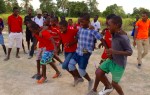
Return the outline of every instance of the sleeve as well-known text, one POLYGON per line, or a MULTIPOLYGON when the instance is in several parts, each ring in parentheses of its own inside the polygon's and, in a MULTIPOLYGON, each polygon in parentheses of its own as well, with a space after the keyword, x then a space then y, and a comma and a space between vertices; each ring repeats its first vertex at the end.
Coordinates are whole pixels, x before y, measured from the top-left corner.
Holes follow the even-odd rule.
POLYGON ((133 50, 132 50, 129 38, 126 36, 122 36, 122 40, 120 40, 121 42, 120 43, 124 51, 126 51, 130 53, 133 53, 133 50))
POLYGON ((101 28, 100 23, 99 21, 98 23, 98 29, 100 29, 101 28))
POLYGON ((101 40, 103 38, 101 34, 98 32, 94 30, 92 30, 92 34, 96 39, 101 40))

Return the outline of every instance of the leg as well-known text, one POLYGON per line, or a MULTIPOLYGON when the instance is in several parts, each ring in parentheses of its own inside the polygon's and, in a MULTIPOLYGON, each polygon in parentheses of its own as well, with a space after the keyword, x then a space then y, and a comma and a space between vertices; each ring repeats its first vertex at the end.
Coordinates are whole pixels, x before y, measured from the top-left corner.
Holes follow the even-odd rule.
POLYGON ((5 55, 7 55, 7 53, 6 46, 4 45, 2 45, 5 55))
POLYGON ((142 55, 142 59, 143 58, 148 54, 149 44, 149 39, 145 40, 144 39, 143 45, 144 51, 142 55))
POLYGON ((41 74, 40 72, 40 68, 41 64, 40 66, 40 60, 37 60, 37 74, 40 75, 41 74))
POLYGON ((8 48, 8 54, 6 58, 3 60, 5 61, 9 60, 10 56, 10 55, 12 48, 8 48))
POLYGON ((56 74, 60 74, 60 72, 54 63, 55 62, 50 62, 52 63, 49 63, 52 68, 56 71, 56 74))
POLYGON ((24 43, 23 39, 22 41, 22 47, 25 54, 26 54, 24 43))
POLYGON ((93 90, 94 91, 96 92, 97 90, 98 85, 100 81, 104 84, 106 89, 112 88, 112 87, 110 83, 105 75, 105 72, 102 70, 98 68, 99 69, 97 69, 95 74, 96 74, 95 82, 93 90))
MULTIPOLYGON (((31 47, 30 54, 28 54, 32 57, 33 57, 34 51, 34 47, 36 46, 37 42, 36 38, 34 36, 33 40, 33 43, 31 47)), ((30 59, 30 58, 29 57, 29 59, 30 59)))
POLYGON ((43 76, 46 80, 47 77, 46 76, 46 65, 42 65, 42 78, 43 76))
POLYGON ((27 45, 29 51, 30 49, 30 41, 27 41, 27 45))
POLYGON ((142 64, 142 40, 138 40, 136 41, 137 45, 138 55, 138 64, 142 64))
POLYGON ((120 85, 117 83, 113 81, 112 80, 112 85, 119 95, 124 95, 124 93, 120 85))
POLYGON ((54 58, 61 63, 63 63, 59 57, 58 55, 54 54, 54 58))
POLYGON ((16 58, 20 58, 19 53, 20 48, 17 48, 16 57, 16 58))

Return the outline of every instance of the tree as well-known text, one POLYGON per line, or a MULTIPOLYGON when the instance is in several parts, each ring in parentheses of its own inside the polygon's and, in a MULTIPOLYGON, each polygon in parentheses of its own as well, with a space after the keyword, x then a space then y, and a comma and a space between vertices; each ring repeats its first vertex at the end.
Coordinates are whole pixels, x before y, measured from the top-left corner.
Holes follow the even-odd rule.
POLYGON ((6 6, 4 0, 0 0, 0 10, 1 8, 0 13, 5 13, 6 11, 6 6))
POLYGON ((56 11, 56 7, 54 2, 52 1, 54 0, 40 0, 41 4, 40 5, 40 9, 43 11, 48 11, 49 12, 56 11))
POLYGON ((20 8, 18 3, 17 0, 5 0, 6 8, 7 13, 8 12, 12 12, 12 8, 15 7, 16 7, 20 8))
POLYGON ((63 13, 63 14, 67 11, 68 3, 70 1, 66 0, 55 0, 57 1, 57 5, 58 9, 61 9, 63 13))
POLYGON ((91 16, 98 15, 100 12, 97 7, 98 7, 98 2, 95 0, 87 0, 87 4, 88 2, 89 9, 91 16))
POLYGON ((68 2, 67 11, 67 15, 73 17, 79 17, 80 14, 84 12, 88 12, 88 5, 84 2, 68 2))
POLYGON ((126 15, 124 11, 122 6, 117 6, 117 4, 112 5, 108 6, 104 12, 103 13, 104 18, 105 17, 110 14, 115 14, 120 16, 125 17, 126 15))
POLYGON ((31 1, 33 0, 22 0, 23 2, 21 5, 21 7, 25 9, 27 12, 28 8, 29 8, 33 7, 30 2, 31 1))
POLYGON ((148 12, 150 16, 150 11, 148 9, 142 8, 142 7, 138 9, 135 7, 133 10, 132 16, 134 17, 138 16, 142 14, 142 12, 148 12))

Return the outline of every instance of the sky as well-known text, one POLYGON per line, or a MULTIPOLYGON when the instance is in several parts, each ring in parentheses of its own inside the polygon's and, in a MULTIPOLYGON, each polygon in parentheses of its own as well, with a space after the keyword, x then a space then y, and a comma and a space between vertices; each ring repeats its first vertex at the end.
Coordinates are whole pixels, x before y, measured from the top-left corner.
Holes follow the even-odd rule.
MULTIPOLYGON (((127 13, 132 13, 133 12, 133 8, 135 7, 139 8, 142 7, 146 8, 150 10, 150 0, 97 0, 98 4, 99 2, 98 8, 102 13, 106 8, 106 7, 111 5, 116 4, 119 6, 122 6, 126 14, 127 13)), ((34 9, 38 9, 40 7, 40 3, 39 0, 34 0, 32 1, 31 2, 32 6, 33 4, 34 9)), ((71 1, 86 1, 84 0, 68 0, 71 1)), ((21 0, 18 0, 19 4, 21 3, 21 0)), ((53 1, 56 2, 56 0, 53 1)))

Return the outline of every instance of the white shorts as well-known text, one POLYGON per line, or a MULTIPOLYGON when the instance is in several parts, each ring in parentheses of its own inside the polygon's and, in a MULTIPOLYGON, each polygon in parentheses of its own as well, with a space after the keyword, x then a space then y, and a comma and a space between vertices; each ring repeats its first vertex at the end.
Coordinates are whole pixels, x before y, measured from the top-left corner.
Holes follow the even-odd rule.
POLYGON ((9 40, 8 38, 9 44, 9 48, 12 48, 14 44, 14 42, 16 42, 16 46, 17 48, 21 48, 22 46, 22 42, 23 36, 22 32, 18 33, 12 33, 12 31, 9 35, 9 40))
POLYGON ((43 52, 47 49, 45 48, 39 48, 37 53, 36 54, 36 60, 41 60, 43 52))

